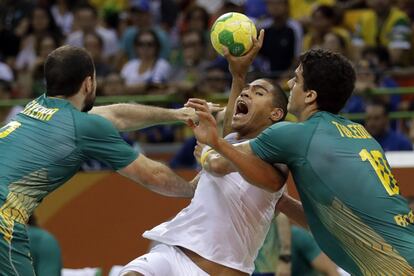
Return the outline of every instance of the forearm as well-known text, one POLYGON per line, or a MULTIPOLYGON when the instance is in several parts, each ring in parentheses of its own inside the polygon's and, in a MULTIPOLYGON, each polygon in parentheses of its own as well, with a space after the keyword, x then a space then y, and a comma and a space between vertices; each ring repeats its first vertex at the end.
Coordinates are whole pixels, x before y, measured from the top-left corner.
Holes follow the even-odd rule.
POLYGON ((216 176, 223 176, 232 172, 236 172, 236 169, 232 164, 230 161, 223 157, 215 151, 213 149, 211 152, 206 158, 203 164, 202 163, 203 169, 216 176))
POLYGON ((284 194, 278 203, 277 208, 277 210, 283 213, 291 219, 293 220, 301 226, 305 228, 308 228, 306 217, 304 212, 303 207, 301 202, 286 194, 284 194))
POLYGON ((232 132, 231 123, 234 110, 235 104, 237 98, 240 94, 244 86, 245 82, 245 75, 233 75, 232 77, 232 81, 231 90, 226 109, 224 118, 223 127, 223 137, 224 137, 232 132))
MULTIPOLYGON (((230 144, 222 138, 220 138, 214 148, 223 156, 229 160, 236 169, 237 169, 244 179, 253 185, 271 192, 275 192, 281 189, 285 181, 286 177, 272 166, 261 159, 252 153, 245 153, 237 149, 237 148, 230 144)), ((249 147, 249 144, 240 144, 240 146, 249 147)))
POLYGON ((286 215, 285 215, 281 213, 276 217, 277 224, 278 234, 280 242, 280 255, 290 255, 291 253, 291 233, 290 224, 289 220, 286 215))
POLYGON ((125 168, 118 171, 121 174, 140 184, 150 190, 163 195, 173 197, 193 197, 195 189, 197 185, 196 181, 188 182, 176 174, 167 166, 159 162, 150 159, 141 154, 135 161, 125 168))
POLYGON ((90 113, 99 115, 111 121, 119 131, 124 131, 140 129, 151 125, 177 121, 184 121, 188 116, 188 109, 170 109, 153 106, 150 106, 138 104, 126 104, 122 103, 120 104, 116 104, 104 106, 94 107, 90 113))
POLYGON ((170 197, 180 197, 189 198, 193 197, 197 182, 189 182, 177 175, 170 169, 166 166, 160 163, 159 163, 157 167, 154 167, 151 173, 153 175, 148 180, 142 183, 146 187, 151 190, 159 194, 170 197))

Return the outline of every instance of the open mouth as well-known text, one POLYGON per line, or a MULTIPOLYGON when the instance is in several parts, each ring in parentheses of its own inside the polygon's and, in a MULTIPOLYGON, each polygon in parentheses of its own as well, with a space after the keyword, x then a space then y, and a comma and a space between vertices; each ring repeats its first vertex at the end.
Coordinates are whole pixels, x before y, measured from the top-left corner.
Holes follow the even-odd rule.
POLYGON ((243 116, 247 114, 248 114, 249 110, 248 106, 244 101, 240 100, 239 100, 236 105, 236 109, 235 116, 243 116))

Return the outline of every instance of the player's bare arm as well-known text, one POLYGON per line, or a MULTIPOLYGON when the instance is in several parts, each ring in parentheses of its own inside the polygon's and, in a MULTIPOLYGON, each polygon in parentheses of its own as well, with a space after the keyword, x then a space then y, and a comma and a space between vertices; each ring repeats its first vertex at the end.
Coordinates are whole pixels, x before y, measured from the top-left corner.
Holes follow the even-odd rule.
MULTIPOLYGON (((197 119, 194 109, 186 107, 178 109, 170 109, 139 104, 133 104, 121 103, 117 104, 95 107, 88 113, 97 114, 111 121, 119 131, 126 131, 135 130, 158 124, 165 123, 178 122, 176 121, 186 122, 190 120, 196 121, 197 119)), ((212 112, 216 112, 223 109, 218 105, 209 103, 211 107, 212 112)))
POLYGON ((223 125, 223 137, 224 137, 232 132, 231 123, 232 118, 237 97, 239 96, 244 87, 245 83, 245 79, 251 64, 263 45, 264 34, 264 30, 261 30, 258 38, 253 37, 253 46, 251 50, 244 56, 238 57, 231 55, 228 49, 224 46, 224 56, 229 64, 229 70, 232 76, 232 80, 231 89, 225 113, 223 125))
POLYGON ((304 228, 308 228, 308 224, 306 218, 302 204, 299 200, 297 200, 285 193, 281 198, 277 204, 276 209, 281 212, 283 213, 298 224, 304 228))
POLYGON ((141 153, 136 160, 126 167, 118 171, 121 175, 125 176, 149 189, 150 190, 165 196, 176 197, 182 197, 191 198, 194 194, 196 183, 195 181, 190 183, 177 175, 169 168, 160 162, 154 161, 146 157, 141 153))
POLYGON ((224 139, 219 137, 214 117, 210 113, 206 101, 199 99, 190 99, 186 105, 195 109, 200 121, 199 124, 189 123, 193 130, 196 137, 199 142, 209 145, 233 164, 244 178, 250 183, 260 188, 273 192, 278 191, 283 185, 286 179, 286 175, 283 175, 272 166, 263 161, 253 153, 248 142, 241 143, 236 146, 233 146, 224 139))
POLYGON ((122 103, 110 105, 95 107, 89 112, 102 116, 112 122, 117 129, 121 131, 125 131, 137 129, 160 123, 179 121, 186 121, 195 118, 194 110, 188 108, 174 109, 170 109, 152 106, 137 104, 129 104, 122 103))

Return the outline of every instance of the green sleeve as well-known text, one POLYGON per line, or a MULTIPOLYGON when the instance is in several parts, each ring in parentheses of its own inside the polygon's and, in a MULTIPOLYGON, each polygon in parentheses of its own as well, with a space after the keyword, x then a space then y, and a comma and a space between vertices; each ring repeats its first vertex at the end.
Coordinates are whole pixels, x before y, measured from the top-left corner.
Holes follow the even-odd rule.
POLYGON ((126 143, 122 138, 111 122, 102 117, 97 115, 85 114, 86 115, 77 122, 77 135, 79 140, 79 144, 82 154, 87 158, 96 159, 106 163, 116 170, 122 169, 132 163, 137 158, 138 153, 133 150, 131 146, 126 143))
POLYGON ((304 256, 309 263, 310 264, 317 257, 321 254, 321 250, 313 237, 309 232, 302 228, 294 226, 292 226, 292 246, 297 247, 298 247, 298 251, 300 251, 302 256, 304 256))
POLYGON ((302 138, 305 135, 303 133, 304 129, 297 123, 281 122, 273 125, 264 130, 259 136, 254 139, 250 140, 250 145, 253 152, 263 160, 271 164, 278 163, 283 163, 288 164, 290 160, 300 154, 300 150, 304 142, 303 138, 300 142, 298 138, 302 138))

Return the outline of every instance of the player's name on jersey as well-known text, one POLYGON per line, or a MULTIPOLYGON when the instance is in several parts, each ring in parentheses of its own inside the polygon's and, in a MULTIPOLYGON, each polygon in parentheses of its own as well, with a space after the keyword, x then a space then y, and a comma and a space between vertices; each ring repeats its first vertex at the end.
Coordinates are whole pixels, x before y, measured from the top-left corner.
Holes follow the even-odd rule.
POLYGON ((368 132, 362 125, 358 124, 352 124, 344 125, 339 123, 335 121, 332 121, 332 124, 334 124, 338 130, 339 134, 343 137, 351 138, 356 139, 369 139, 373 137, 368 133, 368 132))
POLYGON ((53 116, 59 109, 57 108, 47 108, 41 105, 35 101, 31 101, 25 108, 21 113, 22 113, 33 118, 38 119, 44 121, 49 121, 53 116))

